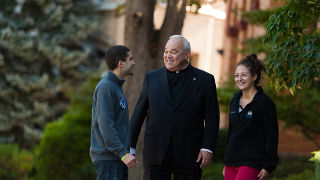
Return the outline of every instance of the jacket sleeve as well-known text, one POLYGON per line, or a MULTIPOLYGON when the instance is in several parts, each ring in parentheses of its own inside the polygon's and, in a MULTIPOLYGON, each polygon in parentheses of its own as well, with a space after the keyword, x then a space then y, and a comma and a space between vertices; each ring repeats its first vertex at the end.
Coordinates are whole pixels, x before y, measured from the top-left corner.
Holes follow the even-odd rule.
POLYGON ((136 146, 141 129, 142 125, 147 114, 148 106, 149 108, 148 93, 148 85, 147 74, 144 79, 142 91, 141 90, 140 96, 136 105, 133 113, 131 118, 130 125, 131 146, 131 147, 136 148, 136 146))
POLYGON ((233 125, 232 127, 232 122, 231 124, 229 119, 228 130, 227 129, 226 143, 226 150, 228 149, 230 134, 231 136, 233 125))
POLYGON ((230 103, 230 105, 229 112, 230 110, 229 115, 229 120, 227 133, 226 140, 226 150, 227 150, 229 143, 229 139, 232 132, 233 125, 232 124, 230 120, 230 112, 234 109, 231 107, 233 107, 235 103, 234 100, 235 102, 235 98, 234 95, 230 103))
POLYGON ((278 136, 279 132, 278 125, 277 117, 276 108, 275 104, 271 101, 266 103, 266 105, 263 116, 264 122, 264 129, 266 133, 266 137, 265 156, 263 162, 263 168, 267 170, 270 173, 275 170, 276 167, 278 162, 278 150, 277 152, 278 144, 278 136))
POLYGON ((118 132, 115 128, 115 115, 116 105, 118 105, 116 102, 116 93, 114 88, 113 88, 109 85, 102 85, 98 87, 97 92, 96 102, 97 116, 97 120, 99 125, 99 129, 102 135, 105 144, 105 148, 109 151, 113 153, 121 158, 122 157, 126 154, 128 153, 128 151, 122 143, 121 143, 118 132))
POLYGON ((216 88, 214 77, 211 75, 209 78, 209 80, 206 91, 206 95, 205 116, 205 121, 204 138, 202 142, 202 148, 208 149, 212 151, 214 155, 214 147, 215 147, 219 129, 219 121, 220 119, 218 102, 216 88))

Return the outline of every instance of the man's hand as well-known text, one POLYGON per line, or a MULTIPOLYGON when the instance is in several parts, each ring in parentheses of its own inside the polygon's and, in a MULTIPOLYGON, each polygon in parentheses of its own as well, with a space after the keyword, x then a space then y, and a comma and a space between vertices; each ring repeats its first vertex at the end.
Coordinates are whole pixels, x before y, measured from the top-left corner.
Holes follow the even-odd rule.
POLYGON ((270 174, 266 171, 268 170, 262 169, 258 175, 259 179, 260 180, 266 179, 266 177, 270 174))
POLYGON ((200 167, 202 169, 206 167, 211 162, 212 154, 209 152, 200 150, 198 157, 196 162, 200 162, 201 158, 202 160, 200 167))
POLYGON ((135 166, 137 162, 135 156, 131 154, 128 154, 122 161, 126 164, 128 168, 131 168, 135 166))

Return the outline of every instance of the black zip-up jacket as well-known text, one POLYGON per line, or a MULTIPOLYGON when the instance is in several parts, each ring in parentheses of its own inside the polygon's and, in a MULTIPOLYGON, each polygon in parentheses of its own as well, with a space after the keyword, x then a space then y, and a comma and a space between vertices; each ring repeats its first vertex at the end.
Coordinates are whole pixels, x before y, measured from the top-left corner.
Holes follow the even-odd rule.
POLYGON ((276 111, 276 107, 272 100, 264 93, 261 87, 257 87, 258 91, 251 102, 239 113, 239 102, 242 92, 235 93, 230 104, 229 125, 227 137, 227 148, 224 163, 228 166, 248 166, 258 170, 265 169, 270 173, 275 170, 278 162, 277 148, 278 144, 278 125, 276 111))

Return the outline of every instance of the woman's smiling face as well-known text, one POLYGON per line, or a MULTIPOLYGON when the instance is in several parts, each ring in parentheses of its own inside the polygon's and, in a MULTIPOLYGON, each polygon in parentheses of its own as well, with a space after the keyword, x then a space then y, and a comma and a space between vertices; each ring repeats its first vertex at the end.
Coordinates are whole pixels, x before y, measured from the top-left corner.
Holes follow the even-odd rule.
POLYGON ((236 84, 240 90, 246 90, 250 88, 255 85, 255 84, 254 80, 255 81, 257 77, 256 73, 253 77, 249 70, 249 68, 244 65, 238 65, 236 69, 234 79, 236 84))

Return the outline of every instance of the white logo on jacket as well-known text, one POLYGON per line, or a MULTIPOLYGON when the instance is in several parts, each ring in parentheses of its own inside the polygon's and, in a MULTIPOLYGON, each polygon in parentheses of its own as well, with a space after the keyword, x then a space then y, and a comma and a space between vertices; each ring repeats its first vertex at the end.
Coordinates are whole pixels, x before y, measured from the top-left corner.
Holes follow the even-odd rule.
POLYGON ((245 117, 248 118, 252 118, 252 114, 253 115, 252 111, 248 111, 248 112, 245 117))
POLYGON ((120 101, 120 105, 124 110, 126 107, 126 98, 121 98, 120 101))

